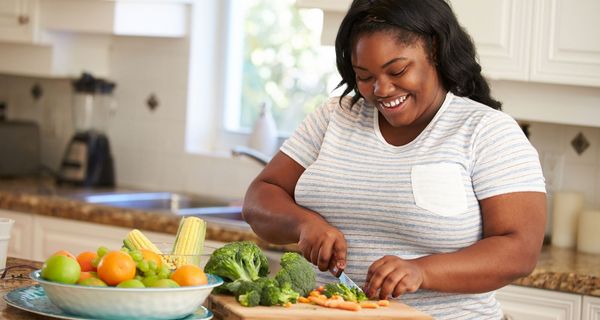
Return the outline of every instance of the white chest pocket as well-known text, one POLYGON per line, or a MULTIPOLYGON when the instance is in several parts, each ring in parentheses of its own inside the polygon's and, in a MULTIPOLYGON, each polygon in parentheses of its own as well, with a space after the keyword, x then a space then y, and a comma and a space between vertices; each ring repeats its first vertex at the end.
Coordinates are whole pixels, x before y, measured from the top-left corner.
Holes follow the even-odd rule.
POLYGON ((458 164, 444 163, 413 166, 411 172, 411 180, 414 199, 417 206, 437 214, 444 216, 456 216, 466 211, 467 207, 467 200, 463 178, 461 174, 461 168, 458 164))

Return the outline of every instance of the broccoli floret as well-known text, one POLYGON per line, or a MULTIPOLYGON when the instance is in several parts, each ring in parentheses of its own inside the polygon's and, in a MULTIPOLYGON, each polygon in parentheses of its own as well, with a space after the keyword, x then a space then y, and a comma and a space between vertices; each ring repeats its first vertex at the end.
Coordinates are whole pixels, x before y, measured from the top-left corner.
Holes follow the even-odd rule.
POLYGON ((261 299, 261 294, 257 291, 249 291, 249 292, 245 294, 239 295, 237 299, 239 303, 243 306, 248 307, 253 307, 258 305, 261 299))
POLYGON ((294 252, 287 252, 283 254, 280 262, 281 268, 275 277, 278 282, 280 287, 282 287, 287 283, 290 285, 292 290, 298 293, 302 296, 307 296, 311 290, 313 290, 316 286, 316 274, 311 264, 303 257, 299 254, 294 252))
POLYGON ((265 255, 257 245, 249 241, 243 241, 230 243, 214 251, 211 256, 204 269, 206 273, 214 274, 223 277, 226 282, 232 282, 238 280, 252 281, 268 274, 268 261, 265 255))
POLYGON ((368 299, 365 293, 357 288, 350 288, 345 285, 341 283, 330 283, 325 285, 323 294, 329 298, 334 295, 340 296, 346 301, 360 302, 368 299))
POLYGON ((265 286, 262 291, 261 296, 260 304, 266 306, 283 305, 289 302, 296 303, 299 294, 291 289, 290 283, 286 283, 283 287, 279 287, 275 284, 265 286))

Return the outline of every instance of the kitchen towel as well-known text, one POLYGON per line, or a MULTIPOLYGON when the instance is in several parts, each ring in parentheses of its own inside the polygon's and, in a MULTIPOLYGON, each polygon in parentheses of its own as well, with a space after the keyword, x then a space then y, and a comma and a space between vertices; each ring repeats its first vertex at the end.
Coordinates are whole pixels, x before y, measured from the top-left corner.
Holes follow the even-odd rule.
POLYGON ((600 210, 586 210, 580 213, 578 227, 577 246, 577 250, 585 253, 600 254, 600 210))
POLYGON ((551 241, 552 245, 565 248, 575 248, 577 237, 577 220, 578 214, 582 211, 583 207, 584 198, 582 193, 574 192, 558 192, 554 193, 552 219, 553 219, 551 241))

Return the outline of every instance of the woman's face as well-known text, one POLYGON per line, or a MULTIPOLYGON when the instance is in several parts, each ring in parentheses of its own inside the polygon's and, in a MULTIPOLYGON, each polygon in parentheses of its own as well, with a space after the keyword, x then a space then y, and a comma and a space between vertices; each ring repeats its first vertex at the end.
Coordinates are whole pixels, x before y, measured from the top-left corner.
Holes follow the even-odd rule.
POLYGON ((357 39, 352 56, 352 63, 359 92, 369 104, 375 106, 392 127, 421 127, 429 123, 445 99, 446 90, 442 86, 436 69, 429 57, 421 39, 410 45, 399 43, 391 32, 376 32, 362 35, 357 39))

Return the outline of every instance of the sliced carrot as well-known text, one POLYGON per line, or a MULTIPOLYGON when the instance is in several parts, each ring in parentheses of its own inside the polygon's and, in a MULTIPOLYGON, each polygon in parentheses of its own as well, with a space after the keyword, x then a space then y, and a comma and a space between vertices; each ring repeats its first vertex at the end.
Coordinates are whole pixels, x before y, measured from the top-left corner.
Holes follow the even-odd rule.
POLYGON ((311 291, 309 294, 309 296, 313 296, 317 297, 321 296, 321 293, 319 291, 315 290, 311 291))
POLYGON ((308 303, 311 301, 307 298, 303 297, 299 297, 297 300, 297 302, 302 303, 308 303))
POLYGON ((343 300, 331 299, 327 299, 325 303, 325 306, 331 308, 337 308, 343 300))
POLYGON ((349 301, 342 301, 344 302, 340 302, 338 306, 336 308, 344 310, 355 311, 359 311, 362 309, 360 305, 358 303, 349 301))
POLYGON ((358 304, 363 308, 375 309, 379 308, 379 306, 377 302, 373 301, 363 301, 358 304))
POLYGON ((282 306, 288 308, 292 306, 292 303, 288 301, 289 302, 287 302, 282 306))
POLYGON ((308 298, 310 302, 311 302, 318 305, 322 306, 326 306, 326 299, 319 298, 314 296, 309 296, 308 298))
POLYGON ((320 286, 315 290, 321 293, 325 291, 324 285, 323 287, 322 285, 320 286))
POLYGON ((377 303, 379 306, 386 307, 390 305, 390 304, 389 300, 379 300, 377 303))

